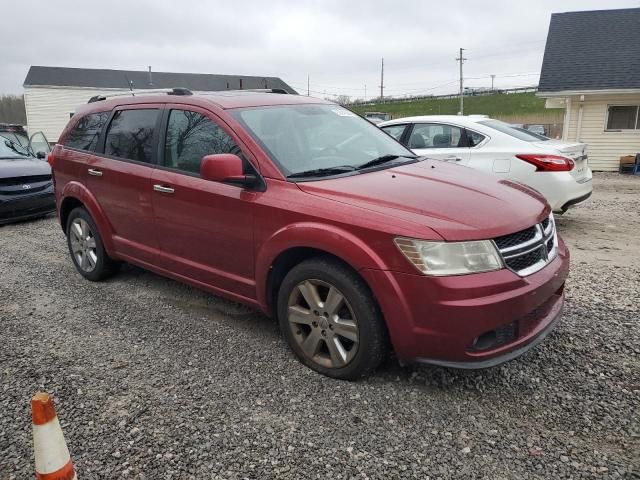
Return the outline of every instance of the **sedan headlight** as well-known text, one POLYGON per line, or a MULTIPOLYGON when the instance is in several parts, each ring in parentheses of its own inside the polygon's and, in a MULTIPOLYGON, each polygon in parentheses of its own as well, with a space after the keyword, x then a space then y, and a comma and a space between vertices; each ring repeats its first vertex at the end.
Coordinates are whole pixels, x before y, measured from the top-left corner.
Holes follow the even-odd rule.
POLYGON ((426 275, 439 276, 460 275, 498 270, 504 268, 502 259, 493 242, 489 240, 458 242, 448 242, 426 241, 404 238, 395 238, 395 243, 408 260, 419 270, 426 275))

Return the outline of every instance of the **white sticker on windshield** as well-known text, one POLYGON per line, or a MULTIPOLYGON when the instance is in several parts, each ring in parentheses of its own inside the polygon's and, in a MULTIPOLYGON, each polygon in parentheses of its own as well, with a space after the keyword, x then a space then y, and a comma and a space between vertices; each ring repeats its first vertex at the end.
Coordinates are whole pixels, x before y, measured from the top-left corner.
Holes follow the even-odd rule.
POLYGON ((340 116, 347 117, 354 117, 357 115, 352 112, 348 110, 344 109, 332 109, 333 112, 340 116))

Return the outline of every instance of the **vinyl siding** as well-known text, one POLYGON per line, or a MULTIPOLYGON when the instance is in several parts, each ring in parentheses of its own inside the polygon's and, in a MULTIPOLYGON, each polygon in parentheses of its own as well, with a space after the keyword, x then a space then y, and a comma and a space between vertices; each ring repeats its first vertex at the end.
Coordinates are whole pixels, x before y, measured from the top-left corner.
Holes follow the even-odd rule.
POLYGON ((27 118, 27 128, 30 134, 41 130, 52 144, 57 142, 60 135, 70 119, 70 114, 74 113, 77 107, 87 103, 92 96, 101 94, 126 93, 126 89, 121 90, 111 89, 53 87, 25 86, 25 106, 27 118))
POLYGON ((592 96, 586 95, 583 104, 582 122, 580 138, 577 138, 578 122, 580 102, 578 97, 571 97, 571 109, 567 141, 580 141, 588 144, 589 163, 593 170, 606 171, 617 171, 619 167, 619 158, 624 155, 640 153, 640 129, 633 132, 605 132, 605 125, 608 105, 622 104, 635 105, 640 104, 640 94, 627 95, 612 94, 606 95, 592 96))
POLYGON ((25 106, 27 118, 27 127, 30 134, 42 130, 49 141, 55 144, 70 118, 70 114, 74 112, 79 105, 86 104, 89 98, 100 93, 116 93, 117 91, 108 92, 95 89, 82 88, 25 87, 25 106))

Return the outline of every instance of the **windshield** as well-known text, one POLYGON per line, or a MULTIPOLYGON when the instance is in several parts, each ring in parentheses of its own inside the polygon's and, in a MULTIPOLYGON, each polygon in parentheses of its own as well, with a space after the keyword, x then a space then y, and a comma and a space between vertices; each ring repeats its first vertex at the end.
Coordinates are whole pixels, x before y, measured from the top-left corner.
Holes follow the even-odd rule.
POLYGON ((0 158, 19 158, 21 157, 30 156, 26 148, 22 146, 18 143, 14 139, 5 137, 4 134, 0 134, 0 158))
POLYGON ((519 127, 497 120, 487 120, 478 122, 479 124, 484 125, 521 140, 529 142, 534 142, 544 140, 548 140, 548 138, 519 127))
POLYGON ((339 166, 343 171, 353 170, 375 159, 385 158, 390 161, 399 157, 405 161, 414 154, 381 130, 345 108, 335 105, 310 105, 306 104, 238 109, 231 112, 236 119, 241 122, 277 164, 285 176, 290 176, 313 170, 324 170, 326 174, 338 174, 338 171, 328 171, 339 166))
POLYGON ((20 133, 14 132, 12 132, 0 131, 0 136, 2 136, 8 139, 12 140, 16 142, 20 145, 24 147, 28 147, 29 140, 26 136, 20 133))

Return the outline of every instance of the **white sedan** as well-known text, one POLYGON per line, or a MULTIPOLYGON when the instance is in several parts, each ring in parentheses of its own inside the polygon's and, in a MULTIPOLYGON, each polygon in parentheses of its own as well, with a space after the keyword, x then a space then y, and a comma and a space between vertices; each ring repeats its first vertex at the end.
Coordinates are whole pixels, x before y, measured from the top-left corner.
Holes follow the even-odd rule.
POLYGON ((544 195, 554 211, 563 213, 571 206, 586 200, 592 194, 592 173, 588 165, 586 144, 556 141, 543 136, 482 115, 464 116, 423 116, 403 118, 381 123, 378 126, 412 150, 416 154, 451 162, 494 174, 509 180, 519 182, 534 188, 544 195))

